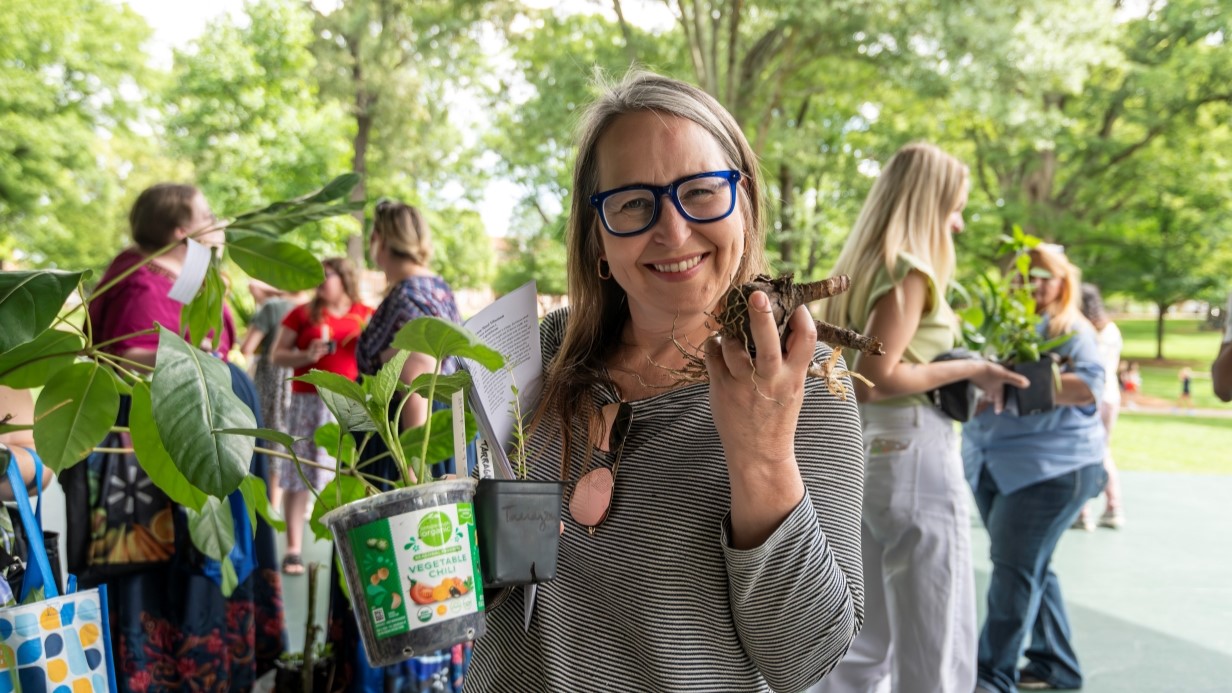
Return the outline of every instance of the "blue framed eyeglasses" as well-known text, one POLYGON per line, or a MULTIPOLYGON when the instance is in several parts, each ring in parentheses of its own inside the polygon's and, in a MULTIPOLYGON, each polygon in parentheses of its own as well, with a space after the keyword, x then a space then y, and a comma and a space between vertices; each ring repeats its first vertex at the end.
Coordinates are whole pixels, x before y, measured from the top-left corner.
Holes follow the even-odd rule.
POLYGON ((590 204, 596 208, 607 232, 616 237, 634 236, 645 232, 657 222, 661 210, 660 199, 667 194, 678 211, 687 221, 706 223, 722 220, 733 212, 736 200, 736 186, 742 174, 734 169, 699 173, 684 177, 663 186, 643 185, 631 185, 595 194, 590 197, 590 204))

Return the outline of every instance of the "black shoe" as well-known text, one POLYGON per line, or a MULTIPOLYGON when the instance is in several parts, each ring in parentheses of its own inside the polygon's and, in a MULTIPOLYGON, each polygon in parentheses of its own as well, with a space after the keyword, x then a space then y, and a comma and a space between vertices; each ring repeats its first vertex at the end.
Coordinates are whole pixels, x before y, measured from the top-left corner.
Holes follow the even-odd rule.
POLYGON ((1021 671, 1017 687, 1022 690, 1056 690, 1054 686, 1048 682, 1038 678, 1031 674, 1029 674, 1021 671))

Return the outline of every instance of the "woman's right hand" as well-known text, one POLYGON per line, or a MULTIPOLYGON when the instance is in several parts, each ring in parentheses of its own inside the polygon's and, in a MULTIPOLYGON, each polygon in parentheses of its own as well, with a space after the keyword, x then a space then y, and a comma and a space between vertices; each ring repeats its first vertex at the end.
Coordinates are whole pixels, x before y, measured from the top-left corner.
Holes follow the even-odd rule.
POLYGON ((969 379, 984 392, 984 399, 992 405, 996 414, 1001 414, 1004 408, 1004 386, 1008 384, 1020 388, 1025 388, 1031 383, 1027 378, 998 364, 988 361, 979 361, 976 371, 969 379))
POLYGON ((310 342, 305 353, 310 360, 309 363, 316 363, 325 355, 329 352, 329 340, 321 339, 315 339, 310 342))

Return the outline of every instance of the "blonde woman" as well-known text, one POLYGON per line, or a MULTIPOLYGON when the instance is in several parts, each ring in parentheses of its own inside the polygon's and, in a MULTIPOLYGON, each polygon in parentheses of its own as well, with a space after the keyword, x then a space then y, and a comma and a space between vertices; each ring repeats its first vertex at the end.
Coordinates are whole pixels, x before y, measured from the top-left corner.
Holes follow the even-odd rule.
POLYGON ((872 389, 856 383, 866 446, 866 475, 862 524, 867 620, 846 658, 818 689, 827 693, 872 691, 888 680, 895 692, 971 692, 975 679, 975 593, 970 559, 969 522, 958 440, 951 421, 933 407, 926 393, 940 386, 969 378, 988 394, 999 412, 1004 384, 1025 385, 1027 380, 998 365, 974 359, 931 363, 934 357, 955 347, 959 326, 943 295, 956 263, 952 234, 962 232, 968 185, 968 169, 951 155, 928 143, 903 146, 887 163, 873 187, 833 272, 852 276, 851 291, 828 301, 828 321, 878 336, 885 343, 885 356, 858 356, 854 368, 876 385, 872 389))
POLYGON ((1056 246, 1040 247, 1029 252, 1041 332, 1049 338, 1071 335, 1056 351, 1065 365, 1053 411, 1027 416, 1000 415, 988 410, 979 415, 963 428, 963 455, 966 474, 989 537, 992 568, 987 598, 987 616, 979 639, 978 686, 990 691, 1074 689, 1082 687, 1081 671, 1070 640, 1071 633, 1056 574, 1049 567, 1058 540, 1077 517, 1081 507, 1104 487, 1107 477, 1104 470, 1105 430, 1098 411, 1106 377, 1094 330, 1080 311, 1080 273, 1056 246), (1024 648, 1028 664, 1020 673, 1017 665, 1024 648))

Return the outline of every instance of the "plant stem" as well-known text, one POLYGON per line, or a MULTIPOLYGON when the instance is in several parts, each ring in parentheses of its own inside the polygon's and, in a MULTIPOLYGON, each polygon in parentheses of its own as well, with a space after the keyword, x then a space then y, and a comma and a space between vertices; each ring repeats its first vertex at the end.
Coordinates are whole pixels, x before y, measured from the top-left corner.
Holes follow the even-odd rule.
POLYGON ((147 329, 113 338, 105 341, 93 344, 89 351, 97 351, 108 345, 138 336, 157 333, 159 330, 157 327, 147 329))
POLYGON ((441 359, 438 359, 434 369, 433 377, 430 382, 427 403, 428 412, 427 419, 424 425, 424 434, 417 476, 418 479, 425 479, 426 469, 427 464, 426 461, 431 432, 432 416, 431 407, 434 400, 437 381, 440 376, 441 363, 441 359))

